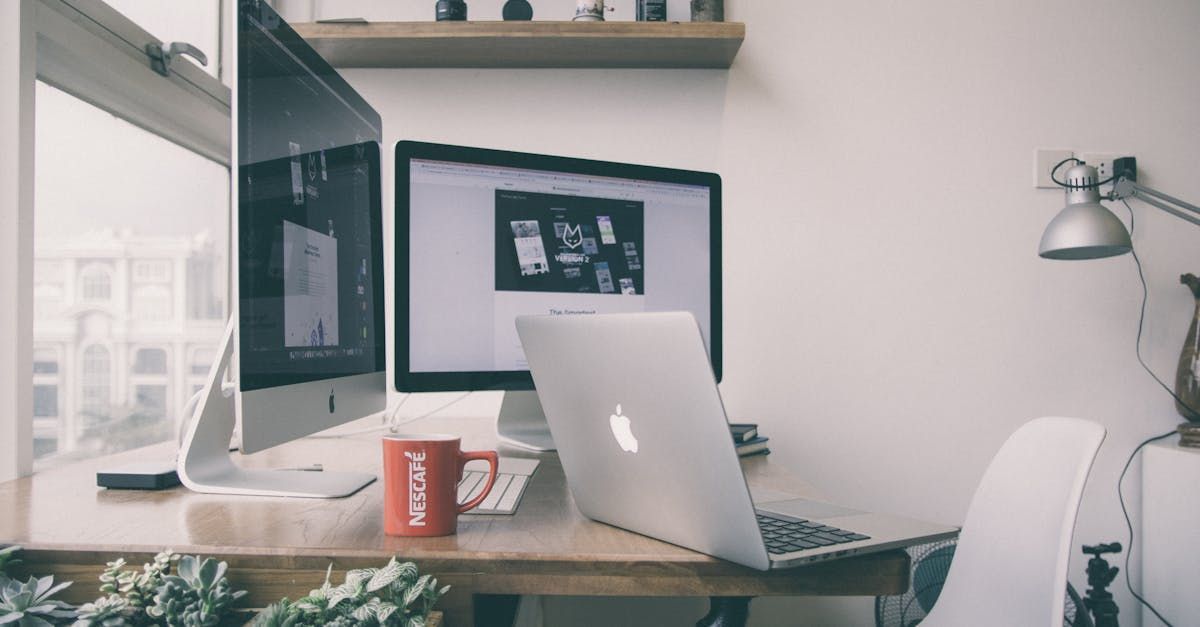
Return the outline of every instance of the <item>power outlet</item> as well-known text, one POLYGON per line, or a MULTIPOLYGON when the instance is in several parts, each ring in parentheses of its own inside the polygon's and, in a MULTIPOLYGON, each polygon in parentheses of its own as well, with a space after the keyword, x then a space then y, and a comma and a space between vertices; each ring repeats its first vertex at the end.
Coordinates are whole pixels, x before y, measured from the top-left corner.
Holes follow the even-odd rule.
POLYGON ((1114 161, 1119 158, 1125 156, 1129 156, 1122 153, 1111 153, 1092 152, 1088 153, 1081 153, 1078 158, 1097 169, 1100 181, 1105 181, 1111 178, 1114 173, 1114 161))

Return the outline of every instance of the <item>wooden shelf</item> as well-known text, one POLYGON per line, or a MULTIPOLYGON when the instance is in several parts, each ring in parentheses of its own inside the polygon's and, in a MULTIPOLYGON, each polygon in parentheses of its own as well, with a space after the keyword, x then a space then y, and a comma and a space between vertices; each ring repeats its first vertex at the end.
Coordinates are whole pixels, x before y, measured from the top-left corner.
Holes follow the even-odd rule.
POLYGON ((310 23, 292 24, 293 28, 335 67, 391 68, 729 68, 745 36, 745 24, 729 22, 496 22, 381 22, 358 24, 332 24, 310 23))

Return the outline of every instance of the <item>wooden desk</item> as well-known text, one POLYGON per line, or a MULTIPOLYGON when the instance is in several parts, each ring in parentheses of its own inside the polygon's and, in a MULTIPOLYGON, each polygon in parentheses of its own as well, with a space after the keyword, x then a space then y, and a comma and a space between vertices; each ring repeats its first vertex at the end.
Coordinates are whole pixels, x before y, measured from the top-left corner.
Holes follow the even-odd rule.
MULTIPOLYGON (((95 470, 127 462, 174 456, 171 444, 80 463, 0 484, 0 544, 21 544, 27 570, 77 582, 64 596, 75 603, 97 597, 96 582, 105 562, 120 556, 137 565, 164 548, 228 560, 232 584, 250 592, 245 602, 258 608, 282 597, 298 598, 320 584, 331 561, 336 571, 380 565, 395 554, 454 587, 440 604, 449 625, 470 625, 478 595, 764 596, 769 595, 871 595, 902 592, 907 586, 908 561, 905 552, 891 551, 782 571, 760 572, 588 520, 576 510, 556 455, 501 449, 501 455, 540 457, 542 461, 515 516, 461 516, 457 535, 423 539, 386 536, 382 528, 382 480, 349 497, 333 500, 217 496, 193 493, 181 487, 161 492, 113 491, 95 487, 95 470)), ((304 439, 244 459, 247 467, 294 467, 320 462, 329 470, 381 471, 380 433, 340 439, 304 439)), ((495 448, 492 422, 477 418, 440 418, 411 423, 405 431, 463 433, 465 449, 495 448)), ((753 487, 807 489, 759 456, 743 461, 749 482, 753 487)))

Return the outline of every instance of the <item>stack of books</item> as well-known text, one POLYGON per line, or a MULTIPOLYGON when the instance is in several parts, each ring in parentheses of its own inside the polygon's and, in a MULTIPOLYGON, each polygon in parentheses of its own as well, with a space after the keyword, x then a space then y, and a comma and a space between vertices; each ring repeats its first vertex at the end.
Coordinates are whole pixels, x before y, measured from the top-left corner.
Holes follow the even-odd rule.
POLYGON ((760 435, 756 424, 746 423, 730 423, 731 432, 739 457, 746 457, 760 455, 768 455, 771 451, 767 446, 768 438, 760 435))

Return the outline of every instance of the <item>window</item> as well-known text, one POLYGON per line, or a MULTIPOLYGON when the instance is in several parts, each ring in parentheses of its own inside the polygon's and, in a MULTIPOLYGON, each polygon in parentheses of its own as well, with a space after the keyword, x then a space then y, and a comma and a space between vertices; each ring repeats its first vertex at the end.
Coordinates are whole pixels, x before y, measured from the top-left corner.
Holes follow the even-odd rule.
MULTIPOLYGON (((87 312, 35 300, 35 308, 48 314, 35 324, 35 341, 47 343, 63 329, 78 329, 67 349, 81 351, 76 373, 61 363, 60 410, 75 414, 60 416, 61 436, 53 453, 62 460, 122 450, 171 438, 174 430, 169 392, 170 356, 166 349, 145 347, 145 343, 218 343, 220 325, 168 324, 177 319, 175 290, 199 290, 207 295, 207 306, 223 317, 228 268, 228 169, 46 85, 38 84, 36 126, 35 259, 64 262, 79 269, 76 282, 80 301, 107 305, 105 312, 87 312), (185 285, 175 285, 174 256, 182 254, 186 268, 202 268, 205 273, 183 272, 185 285), (66 186, 57 183, 55 173, 69 173, 75 184, 66 186), (116 355, 129 355, 128 365, 116 363, 116 355), (161 258, 147 255, 161 249, 161 258)), ((42 469, 56 462, 48 457, 37 465, 42 469)))
POLYGON ((133 303, 133 314, 136 319, 147 321, 164 321, 171 319, 172 309, 172 297, 171 292, 168 288, 157 285, 137 287, 134 292, 133 303))
POLYGON ((34 418, 54 418, 58 416, 58 385, 34 385, 34 418))
POLYGON ((0 203, 1 217, 23 238, 33 231, 33 259, 2 269, 23 285, 34 285, 33 293, 12 295, 19 302, 33 304, 33 333, 14 338, 18 350, 38 346, 32 380, 14 392, 33 409, 28 415, 0 416, 0 460, 16 459, 16 465, 0 464, 0 480, 30 472, 29 441, 6 440, 3 435, 33 432, 34 471, 65 461, 170 439, 173 429, 165 417, 172 404, 170 355, 148 355, 137 365, 137 346, 148 342, 184 346, 218 342, 219 324, 189 324, 192 294, 203 318, 224 319, 228 301, 229 223, 230 88, 221 81, 222 43, 227 50, 232 39, 221 34, 236 0, 57 0, 36 2, 36 19, 22 20, 10 29, 22 57, 32 59, 36 77, 24 63, 21 72, 5 73, 1 93, 35 96, 11 101, 34 104, 34 112, 18 105, 11 120, 31 125, 32 141, 21 135, 10 143, 21 162, 34 165, 19 173, 20 184, 34 187, 14 203, 0 203), (159 40, 189 42, 207 53, 210 63, 202 69, 185 57, 176 57, 165 76, 153 70, 146 48, 159 40), (144 320, 180 320, 178 325, 156 324, 144 331, 144 320), (135 368, 163 371, 167 374, 135 374, 135 368), (139 286, 158 286, 167 291, 137 291, 139 286))
POLYGON ((189 370, 192 375, 207 375, 214 360, 216 355, 216 350, 212 348, 204 347, 193 349, 190 361, 189 370))
POLYGON ((170 280, 171 276, 171 263, 167 260, 142 260, 134 262, 133 275, 135 282, 143 283, 146 282, 166 282, 170 280))
POLYGON ((150 374, 163 375, 167 374, 167 352, 163 349, 141 349, 136 352, 134 371, 135 374, 150 374))
POLYGON ((81 292, 81 299, 86 302, 96 302, 107 301, 111 298, 112 284, 111 272, 108 268, 98 264, 93 264, 86 267, 81 274, 80 278, 81 292))
POLYGON ((103 421, 108 418, 111 402, 111 367, 109 350, 104 347, 97 345, 91 345, 84 350, 82 358, 81 395, 81 407, 87 423, 92 424, 103 421))

